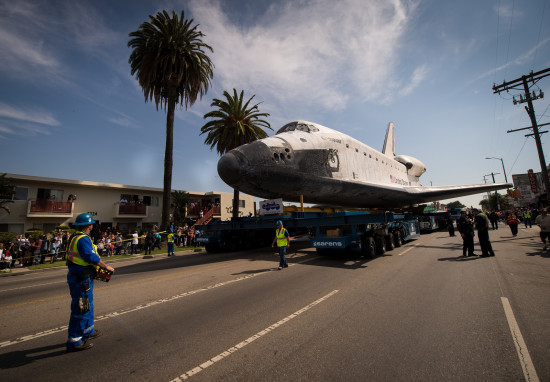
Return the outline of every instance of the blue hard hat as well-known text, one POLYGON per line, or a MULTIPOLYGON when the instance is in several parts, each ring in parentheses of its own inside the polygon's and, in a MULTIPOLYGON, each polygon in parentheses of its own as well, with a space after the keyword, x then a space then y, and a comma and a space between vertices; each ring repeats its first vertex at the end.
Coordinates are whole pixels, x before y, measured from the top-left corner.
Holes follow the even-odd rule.
POLYGON ((94 224, 95 222, 92 217, 89 213, 80 213, 76 218, 74 225, 78 226, 89 225, 94 224))
POLYGON ((276 222, 276 226, 282 225, 283 224, 281 220, 279 220, 276 222))

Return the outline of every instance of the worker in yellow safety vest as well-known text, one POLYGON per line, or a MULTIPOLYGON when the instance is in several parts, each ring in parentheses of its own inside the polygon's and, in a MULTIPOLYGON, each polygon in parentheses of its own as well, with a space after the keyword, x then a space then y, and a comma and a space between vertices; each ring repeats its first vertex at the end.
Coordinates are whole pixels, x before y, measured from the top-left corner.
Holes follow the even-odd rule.
POLYGON ((95 222, 89 212, 78 215, 74 224, 79 229, 71 236, 67 249, 67 263, 68 269, 67 282, 69 286, 71 298, 71 313, 68 328, 68 339, 66 343, 67 351, 75 351, 86 350, 94 346, 88 340, 99 337, 100 332, 94 328, 93 280, 96 267, 104 268, 113 273, 115 269, 101 260, 89 235, 95 222))
POLYGON ((277 226, 276 234, 271 247, 274 247, 276 243, 279 251, 280 261, 279 265, 278 270, 288 267, 288 263, 286 257, 287 248, 290 246, 290 236, 288 230, 285 229, 281 220, 278 220, 276 224, 277 226))
POLYGON ((167 242, 168 256, 175 256, 174 251, 174 235, 171 231, 167 236, 167 242))

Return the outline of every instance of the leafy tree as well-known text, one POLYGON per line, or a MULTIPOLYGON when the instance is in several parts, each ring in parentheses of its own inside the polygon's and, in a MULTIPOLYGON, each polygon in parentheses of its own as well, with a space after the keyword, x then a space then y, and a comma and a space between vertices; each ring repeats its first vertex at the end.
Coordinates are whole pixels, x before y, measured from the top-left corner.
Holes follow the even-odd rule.
MULTIPOLYGON (((267 133, 262 129, 265 128, 271 129, 270 124, 261 118, 270 116, 268 113, 260 113, 258 107, 259 103, 249 107, 249 105, 255 95, 243 103, 244 91, 238 95, 236 89, 233 89, 233 95, 231 95, 225 90, 223 94, 227 100, 213 99, 210 106, 218 109, 211 111, 204 115, 204 119, 211 118, 201 129, 201 134, 207 134, 205 144, 210 145, 211 150, 215 147, 218 154, 222 155, 231 150, 239 146, 267 137, 267 133)), ((233 207, 233 218, 238 217, 239 207, 239 190, 234 188, 233 207)))
POLYGON ((171 196, 172 198, 172 205, 174 213, 173 214, 173 220, 176 226, 183 226, 186 216, 186 210, 187 204, 189 200, 189 193, 182 191, 176 191, 178 190, 172 192, 171 196))
POLYGON ((5 210, 10 215, 10 209, 7 204, 13 203, 12 197, 15 193, 14 189, 14 185, 12 183, 11 179, 6 177, 7 174, 2 174, 0 177, 0 209, 5 210))
POLYGON ((192 26, 194 19, 186 19, 182 10, 180 18, 173 10, 171 18, 167 11, 163 11, 149 17, 149 22, 142 23, 137 30, 128 34, 131 38, 127 45, 133 49, 129 59, 132 75, 136 75, 145 97, 145 102, 154 100, 158 111, 159 106, 167 111, 163 198, 161 227, 166 228, 169 221, 173 158, 173 133, 174 115, 176 104, 187 107, 193 105, 198 97, 202 98, 209 88, 213 74, 213 63, 205 52, 214 50, 202 41, 203 33, 197 30, 198 25, 192 26))
POLYGON ((460 209, 466 207, 466 206, 462 204, 459 200, 452 202, 447 204, 447 208, 450 209, 460 209))
POLYGON ((500 210, 506 210, 510 209, 509 201, 506 196, 496 193, 491 193, 488 199, 484 199, 479 202, 480 205, 486 209, 491 211, 495 211, 499 210, 499 203, 500 205, 500 210))

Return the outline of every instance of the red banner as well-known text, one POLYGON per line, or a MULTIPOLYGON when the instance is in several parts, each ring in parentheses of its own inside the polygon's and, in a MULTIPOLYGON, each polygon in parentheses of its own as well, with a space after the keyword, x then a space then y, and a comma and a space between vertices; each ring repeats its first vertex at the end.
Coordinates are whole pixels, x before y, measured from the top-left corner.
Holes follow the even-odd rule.
POLYGON ((532 191, 535 195, 539 193, 538 187, 537 185, 536 178, 534 174, 532 169, 529 169, 527 173, 528 173, 529 183, 530 181, 530 186, 532 191))

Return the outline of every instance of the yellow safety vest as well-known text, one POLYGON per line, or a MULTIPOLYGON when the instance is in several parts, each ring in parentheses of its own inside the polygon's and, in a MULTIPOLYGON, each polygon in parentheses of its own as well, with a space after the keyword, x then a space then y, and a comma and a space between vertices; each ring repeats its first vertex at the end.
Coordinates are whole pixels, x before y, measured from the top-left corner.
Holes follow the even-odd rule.
MULTIPOLYGON (((85 237, 90 237, 86 234, 81 232, 81 233, 75 235, 71 240, 67 249, 67 260, 72 263, 80 266, 89 267, 87 266, 95 267, 95 265, 87 262, 83 260, 79 253, 77 248, 77 244, 79 240, 85 237)), ((97 254, 97 247, 92 244, 94 252, 97 254)))
POLYGON ((288 241, 285 235, 286 230, 285 228, 281 228, 276 231, 277 245, 278 247, 287 246, 288 241))
POLYGON ((174 235, 171 233, 167 235, 167 240, 169 243, 173 243, 174 241, 174 235))

